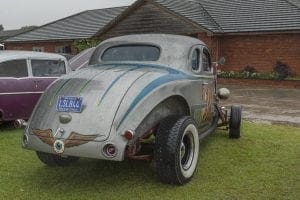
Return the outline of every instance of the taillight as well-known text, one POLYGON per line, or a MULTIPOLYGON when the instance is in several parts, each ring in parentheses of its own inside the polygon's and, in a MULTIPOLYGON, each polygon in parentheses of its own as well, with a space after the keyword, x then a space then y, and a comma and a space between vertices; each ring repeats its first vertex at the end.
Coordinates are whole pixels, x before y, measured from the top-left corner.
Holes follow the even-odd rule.
POLYGON ((132 140, 134 135, 133 131, 129 130, 126 130, 123 135, 124 138, 128 140, 132 140))
POLYGON ((103 148, 103 152, 105 156, 111 158, 116 156, 117 152, 117 147, 116 149, 115 145, 111 144, 106 144, 103 148))

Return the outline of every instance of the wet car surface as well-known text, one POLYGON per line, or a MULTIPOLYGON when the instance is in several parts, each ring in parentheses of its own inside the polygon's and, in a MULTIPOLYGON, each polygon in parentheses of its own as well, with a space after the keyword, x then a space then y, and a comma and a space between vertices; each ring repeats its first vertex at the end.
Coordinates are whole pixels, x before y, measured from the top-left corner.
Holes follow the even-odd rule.
MULTIPOLYGON (((75 162, 81 157, 117 161, 123 161, 129 159, 152 161, 156 164, 154 169, 158 179, 162 182, 170 184, 182 185, 190 181, 197 167, 200 141, 212 134, 218 126, 229 125, 228 137, 232 139, 240 139, 241 107, 237 105, 230 106, 230 115, 219 103, 219 99, 228 99, 229 93, 227 88, 216 89, 216 70, 212 63, 209 49, 203 42, 195 38, 177 35, 155 34, 142 34, 123 36, 109 39, 104 41, 97 46, 90 59, 86 68, 61 77, 46 89, 28 122, 22 121, 18 124, 26 126, 22 139, 22 146, 27 149, 35 151, 41 162, 49 166, 66 166, 75 162)), ((226 61, 223 57, 217 63, 221 65, 226 61)))

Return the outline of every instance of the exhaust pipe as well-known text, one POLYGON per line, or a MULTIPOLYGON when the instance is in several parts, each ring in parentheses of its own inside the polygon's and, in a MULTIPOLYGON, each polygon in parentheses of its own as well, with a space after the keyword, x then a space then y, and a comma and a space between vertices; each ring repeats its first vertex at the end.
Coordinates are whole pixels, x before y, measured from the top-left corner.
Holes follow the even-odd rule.
POLYGON ((22 119, 18 119, 14 121, 14 127, 17 128, 25 127, 29 124, 24 120, 22 119))

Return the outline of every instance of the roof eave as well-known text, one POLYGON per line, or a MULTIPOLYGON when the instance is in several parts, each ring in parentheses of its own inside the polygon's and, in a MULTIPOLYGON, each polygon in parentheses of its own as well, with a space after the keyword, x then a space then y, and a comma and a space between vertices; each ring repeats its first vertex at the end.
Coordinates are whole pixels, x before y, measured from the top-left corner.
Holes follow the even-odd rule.
POLYGON ((19 43, 17 44, 26 43, 39 43, 50 42, 48 43, 54 42, 58 42, 56 41, 63 42, 73 42, 75 40, 82 39, 86 39, 84 38, 76 38, 74 39, 61 39, 45 40, 36 40, 20 41, 2 41, 6 44, 15 44, 19 43))
POLYGON ((222 32, 216 33, 214 33, 215 36, 219 36, 234 35, 260 35, 277 34, 291 34, 300 33, 300 29, 297 29, 293 30, 271 30, 265 31, 267 30, 255 31, 247 31, 231 32, 226 32, 220 33, 222 32))
POLYGON ((156 2, 149 0, 138 0, 135 2, 119 15, 106 25, 98 32, 93 36, 96 37, 100 37, 100 38, 108 32, 116 25, 121 21, 128 16, 135 10, 142 6, 143 4, 147 2, 151 3, 156 6, 165 11, 188 23, 194 27, 205 32, 209 34, 213 34, 213 31, 210 30, 190 20, 183 16, 179 15, 179 14, 172 11, 156 2))

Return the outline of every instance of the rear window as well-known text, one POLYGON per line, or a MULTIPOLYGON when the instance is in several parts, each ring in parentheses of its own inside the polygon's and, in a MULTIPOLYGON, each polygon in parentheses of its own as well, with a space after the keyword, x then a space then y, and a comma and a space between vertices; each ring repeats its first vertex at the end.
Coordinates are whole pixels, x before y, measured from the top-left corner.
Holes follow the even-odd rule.
POLYGON ((28 75, 27 64, 26 60, 10 60, 12 61, 7 61, 0 63, 0 77, 17 77, 15 78, 27 77, 28 75))
POLYGON ((66 70, 65 63, 63 60, 31 60, 31 63, 33 76, 38 77, 57 77, 66 74, 66 70))
POLYGON ((117 46, 109 48, 102 54, 102 61, 157 61, 159 58, 160 54, 160 50, 158 47, 147 45, 123 45, 121 46, 117 46))

